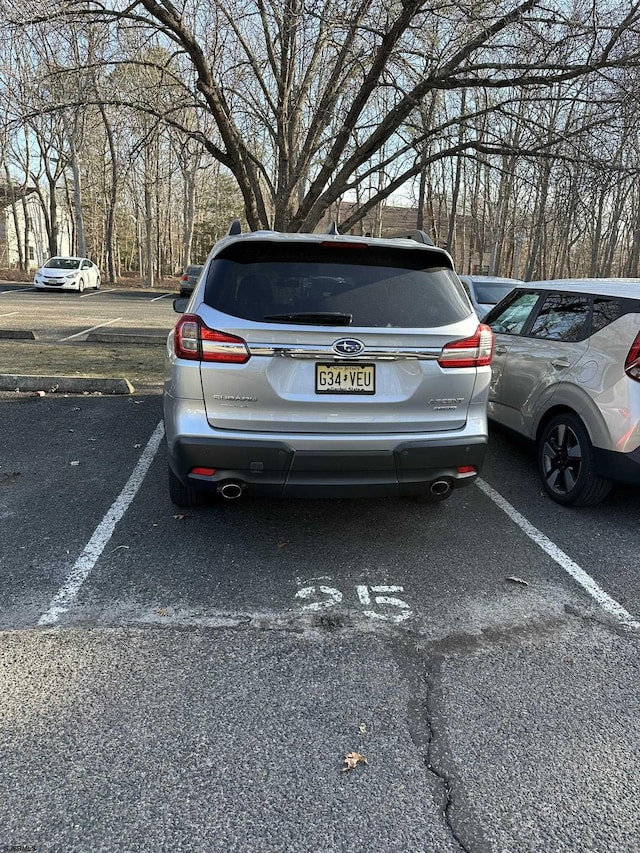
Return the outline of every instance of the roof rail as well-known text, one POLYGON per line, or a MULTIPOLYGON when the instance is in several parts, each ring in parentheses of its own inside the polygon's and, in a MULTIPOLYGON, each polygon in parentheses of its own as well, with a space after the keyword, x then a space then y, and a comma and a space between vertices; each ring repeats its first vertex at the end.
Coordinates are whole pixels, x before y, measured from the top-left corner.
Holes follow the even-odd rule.
POLYGON ((228 232, 228 236, 234 236, 242 233, 242 228, 241 223, 239 219, 234 219, 231 224, 228 232))
POLYGON ((388 235, 388 239, 411 239, 417 242, 432 246, 436 245, 426 232, 418 229, 406 229, 408 230, 401 231, 388 235))
POLYGON ((339 235, 340 233, 338 229, 337 225, 335 221, 332 221, 329 225, 325 233, 329 235, 339 235))

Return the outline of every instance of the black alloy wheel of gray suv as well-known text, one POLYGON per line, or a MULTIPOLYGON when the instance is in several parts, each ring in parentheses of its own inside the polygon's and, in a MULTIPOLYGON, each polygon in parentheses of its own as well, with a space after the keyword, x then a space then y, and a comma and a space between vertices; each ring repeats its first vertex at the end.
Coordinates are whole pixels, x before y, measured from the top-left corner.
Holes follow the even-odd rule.
POLYGON ((332 498, 418 495, 432 501, 446 499, 454 488, 472 483, 481 469, 487 445, 486 409, 493 342, 491 330, 479 323, 445 250, 410 239, 378 239, 325 234, 241 233, 235 224, 229 235, 214 246, 185 312, 168 338, 164 409, 169 465, 170 497, 179 505, 197 505, 216 492, 228 499, 249 495, 332 498))

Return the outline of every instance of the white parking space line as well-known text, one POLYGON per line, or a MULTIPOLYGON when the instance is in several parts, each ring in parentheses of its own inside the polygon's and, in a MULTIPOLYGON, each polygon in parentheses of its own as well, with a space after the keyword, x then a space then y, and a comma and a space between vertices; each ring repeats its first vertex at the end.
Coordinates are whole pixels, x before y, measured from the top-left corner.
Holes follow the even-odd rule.
POLYGON ((99 324, 92 327, 59 340, 58 342, 62 342, 74 339, 97 329, 116 322, 124 318, 120 317, 99 324))
POLYGON ((161 420, 156 427, 128 481, 94 532, 82 553, 76 561, 69 575, 50 603, 48 610, 38 620, 38 626, 54 626, 72 604, 85 581, 94 567, 112 536, 116 526, 134 499, 157 452, 164 434, 164 426, 161 420))
POLYGON ((94 290, 90 292, 85 293, 80 296, 80 298, 86 298, 92 296, 100 295, 106 293, 116 290, 116 288, 101 288, 103 289, 94 290))
POLYGON ((153 302, 158 301, 158 300, 166 298, 174 294, 170 292, 154 298, 149 301, 153 302))
POLYGON ((528 537, 544 551, 566 572, 599 604, 601 608, 626 628, 640 629, 640 624, 623 606, 600 587, 595 580, 554 543, 532 524, 495 490, 482 479, 477 479, 476 484, 493 502, 508 515, 528 537))
POLYGON ((21 312, 15 311, 11 312, 5 313, 4 314, 0 314, 0 317, 7 317, 18 314, 21 312))
POLYGON ((14 293, 27 290, 31 290, 35 289, 31 286, 27 286, 29 287, 12 288, 14 289, 6 291, 1 291, 0 294, 1 295, 14 293))

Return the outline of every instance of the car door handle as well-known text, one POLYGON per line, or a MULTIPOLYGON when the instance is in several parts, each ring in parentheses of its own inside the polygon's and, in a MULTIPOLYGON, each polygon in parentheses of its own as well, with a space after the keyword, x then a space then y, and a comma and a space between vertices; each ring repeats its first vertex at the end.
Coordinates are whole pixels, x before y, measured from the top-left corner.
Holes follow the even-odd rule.
POLYGON ((553 359, 551 362, 552 365, 557 368, 567 368, 571 366, 570 362, 563 359, 553 359))
POLYGON ((508 348, 504 345, 499 345, 495 347, 495 354, 497 354, 501 355, 506 353, 508 348))

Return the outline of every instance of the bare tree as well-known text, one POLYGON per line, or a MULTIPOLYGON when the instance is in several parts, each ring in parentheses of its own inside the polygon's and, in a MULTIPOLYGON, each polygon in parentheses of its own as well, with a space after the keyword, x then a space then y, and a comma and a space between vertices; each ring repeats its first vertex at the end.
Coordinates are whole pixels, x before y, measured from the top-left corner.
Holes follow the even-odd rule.
POLYGON ((163 110, 141 97, 127 102, 177 125, 176 110, 188 104, 195 116, 207 115, 216 124, 216 137, 184 128, 234 175, 243 198, 247 221, 253 226, 311 230, 327 209, 374 174, 387 173, 390 161, 395 163, 395 174, 350 213, 343 226, 348 227, 432 163, 460 152, 503 153, 505 144, 468 135, 452 142, 449 121, 437 119, 423 134, 436 142, 428 158, 416 157, 415 124, 421 106, 445 92, 490 89, 497 93, 493 110, 511 102, 525 90, 550 91, 550 87, 609 69, 637 64, 640 57, 637 2, 607 12, 607 27, 598 26, 598 1, 589 8, 527 0, 497 7, 483 0, 452 6, 421 0, 383 6, 376 0, 284 0, 253 0, 249 5, 224 2, 205 8, 191 0, 175 5, 169 0, 141 0, 124 8, 114 3, 91 7, 81 0, 60 5, 50 18, 91 20, 116 26, 128 24, 173 50, 171 84, 166 73, 163 110), (388 107, 383 114, 377 109, 383 90, 388 107))

